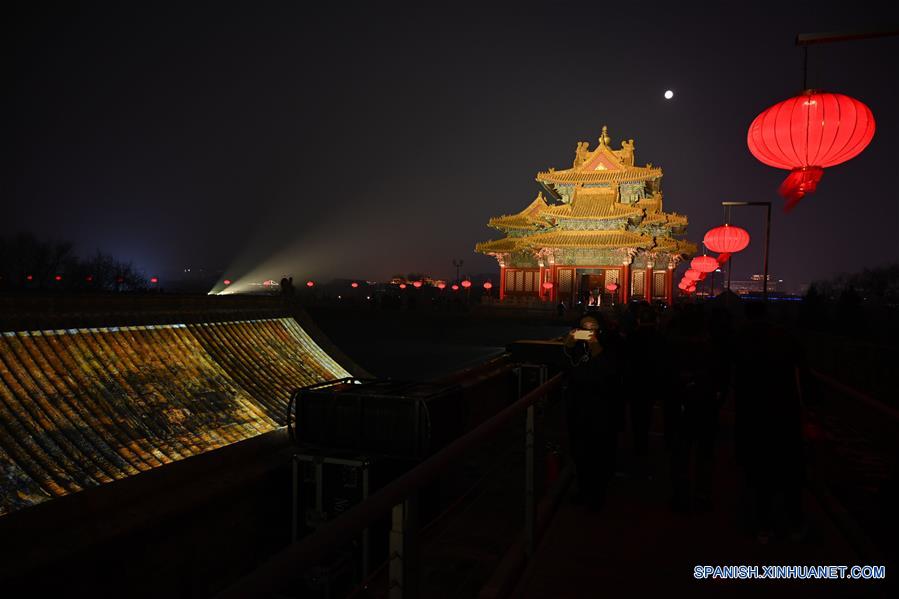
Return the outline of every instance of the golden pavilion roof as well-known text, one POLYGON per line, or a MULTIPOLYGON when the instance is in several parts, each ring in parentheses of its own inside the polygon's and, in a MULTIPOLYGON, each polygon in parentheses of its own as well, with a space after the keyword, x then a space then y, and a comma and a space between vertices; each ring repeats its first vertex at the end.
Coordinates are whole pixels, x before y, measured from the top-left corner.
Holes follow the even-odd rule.
MULTIPOLYGON (((477 244, 475 250, 482 253, 506 253, 535 250, 546 248, 595 249, 636 248, 648 250, 663 249, 677 249, 679 241, 671 238, 657 237, 633 231, 613 230, 553 230, 520 237, 509 237, 477 244)), ((692 245, 695 253, 695 245, 687 243, 687 247, 692 245)))
POLYGON ((538 179, 552 192, 555 182, 572 183, 558 198, 547 198, 541 193, 520 213, 490 218, 488 225, 507 233, 506 237, 477 244, 475 250, 487 254, 537 253, 545 249, 607 249, 630 248, 651 252, 694 254, 697 248, 694 244, 674 238, 672 232, 681 232, 688 223, 687 216, 663 211, 663 197, 658 185, 647 185, 644 181, 661 177, 661 168, 634 166, 634 140, 623 141, 621 150, 612 150, 607 128, 603 127, 598 146, 591 151, 586 141, 578 143, 573 168, 566 170, 539 174, 538 179), (600 180, 615 184, 603 185, 590 185, 600 180))
POLYGON ((544 215, 550 217, 556 217, 582 219, 609 219, 635 217, 643 215, 643 210, 633 206, 617 202, 617 191, 609 188, 576 188, 571 202, 546 208, 544 215))
POLYGON ((600 184, 647 181, 662 177, 662 169, 648 164, 644 167, 636 166, 634 162, 634 140, 623 141, 620 151, 611 149, 611 139, 605 125, 596 148, 590 151, 588 142, 578 142, 573 166, 569 169, 557 170, 552 168, 538 173, 536 179, 545 183, 569 185, 580 184, 600 184))
POLYGON ((516 214, 491 218, 488 222, 488 226, 502 230, 511 229, 531 229, 547 224, 539 222, 540 215, 548 206, 542 193, 538 193, 537 197, 527 208, 516 214))

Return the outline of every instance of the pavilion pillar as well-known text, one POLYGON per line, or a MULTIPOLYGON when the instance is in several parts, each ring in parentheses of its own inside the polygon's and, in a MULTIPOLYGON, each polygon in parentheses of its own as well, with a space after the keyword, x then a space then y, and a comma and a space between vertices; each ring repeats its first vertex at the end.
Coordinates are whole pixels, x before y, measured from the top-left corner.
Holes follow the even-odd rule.
POLYGON ((551 291, 550 301, 554 303, 558 303, 559 299, 559 283, 558 268, 554 263, 551 268, 551 280, 553 284, 551 291))
POLYGON ((667 270, 666 277, 666 300, 669 307, 673 305, 673 267, 669 266, 667 270))
POLYGON ((503 264, 500 267, 500 273, 499 298, 501 302, 505 296, 505 283, 506 279, 505 274, 506 268, 503 264))
POLYGON ((545 267, 540 264, 537 284, 538 290, 538 296, 540 300, 545 300, 545 291, 543 287, 545 267))
POLYGON ((623 304, 627 304, 629 300, 631 282, 630 269, 630 265, 626 263, 621 267, 621 301, 623 304))
POLYGON ((645 272, 644 293, 646 302, 652 304, 652 294, 653 272, 653 262, 647 262, 645 272))

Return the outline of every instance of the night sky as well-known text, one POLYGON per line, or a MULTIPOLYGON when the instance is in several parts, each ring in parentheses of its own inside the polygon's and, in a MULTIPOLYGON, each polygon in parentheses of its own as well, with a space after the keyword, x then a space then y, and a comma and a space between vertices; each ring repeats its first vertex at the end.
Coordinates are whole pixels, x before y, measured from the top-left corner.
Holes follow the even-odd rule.
MULTIPOLYGON (((66 4, 54 9, 24 3, 10 25, 15 33, 13 122, 15 185, 0 225, 0 235, 28 229, 43 237, 74 240, 83 255, 100 248, 159 276, 172 277, 183 268, 224 269, 230 278, 271 276, 380 278, 412 270, 450 277, 453 258, 463 258, 470 273, 497 271, 494 259, 473 254, 473 244, 501 234, 485 226, 489 217, 522 210, 538 192, 534 173, 548 167, 569 168, 579 139, 595 143, 605 123, 617 149, 622 138, 635 138, 638 165, 651 162, 664 168, 665 209, 690 216, 689 238, 695 241, 722 219, 721 200, 771 200, 778 206, 773 215, 771 272, 791 285, 899 260, 899 201, 896 176, 899 153, 899 37, 813 46, 809 50, 809 86, 848 94, 868 103, 878 124, 873 143, 856 159, 826 171, 818 191, 785 216, 776 189, 787 173, 756 162, 744 143, 749 122, 763 109, 802 90, 802 52, 793 44, 797 33, 882 29, 899 24, 899 11, 873 2, 762 2, 653 5, 640 2, 545 3, 542 7, 438 4, 411 8, 387 4, 247 2, 240 5, 169 3, 66 4), (675 90, 674 101, 663 100, 665 89, 675 90)), ((760 271, 763 209, 740 209, 733 221, 753 233, 753 247, 735 260, 737 277, 760 271)))

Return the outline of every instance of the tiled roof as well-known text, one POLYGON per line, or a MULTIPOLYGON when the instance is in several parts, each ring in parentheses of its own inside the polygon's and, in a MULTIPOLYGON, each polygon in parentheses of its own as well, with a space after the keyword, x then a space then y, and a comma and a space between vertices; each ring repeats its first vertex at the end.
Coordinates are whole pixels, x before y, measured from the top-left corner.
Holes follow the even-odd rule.
POLYGON ((292 318, 189 325, 166 325, 3 333, 0 337, 0 474, 0 515, 57 497, 123 478, 273 430, 284 424, 288 397, 298 387, 350 375, 325 353, 292 318))

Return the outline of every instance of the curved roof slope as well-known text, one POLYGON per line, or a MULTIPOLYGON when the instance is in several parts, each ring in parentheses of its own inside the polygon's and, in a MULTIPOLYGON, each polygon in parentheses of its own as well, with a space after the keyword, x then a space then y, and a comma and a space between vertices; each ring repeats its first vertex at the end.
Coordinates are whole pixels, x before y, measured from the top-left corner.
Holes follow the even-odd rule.
POLYGON ((294 388, 350 375, 325 353, 292 318, 188 325, 164 325, 5 333, 0 338, 0 515, 56 497, 119 479, 273 430, 284 423, 287 399, 294 388))

